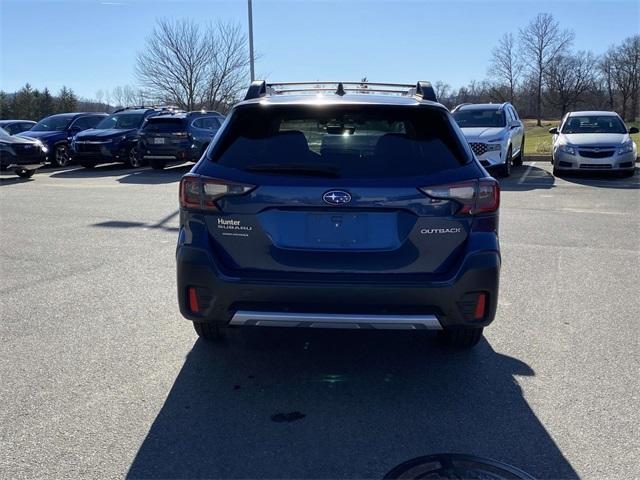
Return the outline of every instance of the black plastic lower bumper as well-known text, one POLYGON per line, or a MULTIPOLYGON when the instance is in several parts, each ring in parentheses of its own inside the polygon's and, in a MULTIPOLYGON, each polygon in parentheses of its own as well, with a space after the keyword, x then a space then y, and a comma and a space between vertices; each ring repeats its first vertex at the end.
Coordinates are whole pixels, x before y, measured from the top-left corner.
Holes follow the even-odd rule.
POLYGON ((13 157, 12 159, 11 157, 3 158, 0 162, 0 170, 4 171, 7 170, 36 170, 45 165, 45 157, 43 154, 41 157, 25 159, 13 157))
POLYGON ((443 327, 476 327, 488 325, 495 317, 499 286, 500 254, 495 251, 477 252, 467 257, 455 274, 446 280, 430 282, 397 280, 398 276, 390 274, 388 281, 375 283, 359 281, 326 281, 312 278, 308 281, 297 281, 238 278, 224 275, 218 270, 207 252, 193 247, 179 246, 177 252, 177 279, 179 304, 182 315, 187 319, 203 322, 211 321, 228 324, 237 310, 281 312, 300 312, 390 314, 404 315, 431 314, 435 315, 443 327), (476 300, 480 292, 486 295, 486 305, 481 319, 474 319, 476 300), (200 311, 196 314, 189 309, 188 290, 191 286, 196 289, 200 311))

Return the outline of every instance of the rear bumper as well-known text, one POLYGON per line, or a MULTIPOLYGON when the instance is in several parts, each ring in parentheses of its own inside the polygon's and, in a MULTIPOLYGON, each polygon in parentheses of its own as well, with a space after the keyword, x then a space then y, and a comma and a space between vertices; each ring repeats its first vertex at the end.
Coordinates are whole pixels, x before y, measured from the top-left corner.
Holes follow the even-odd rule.
POLYGON ((182 163, 186 161, 198 161, 200 156, 193 148, 186 147, 174 148, 158 148, 147 145, 143 145, 140 149, 142 157, 146 160, 157 160, 169 163, 182 163))
POLYGON ((326 281, 315 280, 303 281, 252 279, 229 277, 220 272, 209 254, 205 250, 181 244, 177 250, 177 280, 179 305, 182 315, 188 319, 201 322, 217 322, 228 325, 321 326, 360 328, 397 328, 434 329, 456 327, 478 327, 490 324, 496 313, 501 261, 498 251, 479 251, 469 255, 452 276, 445 280, 428 282, 417 280, 397 280, 398 276, 390 274, 386 282, 326 281), (483 316, 479 321, 473 318, 478 293, 486 293, 486 305, 483 316), (200 311, 196 314, 189 309, 188 290, 191 286, 196 289, 200 311))

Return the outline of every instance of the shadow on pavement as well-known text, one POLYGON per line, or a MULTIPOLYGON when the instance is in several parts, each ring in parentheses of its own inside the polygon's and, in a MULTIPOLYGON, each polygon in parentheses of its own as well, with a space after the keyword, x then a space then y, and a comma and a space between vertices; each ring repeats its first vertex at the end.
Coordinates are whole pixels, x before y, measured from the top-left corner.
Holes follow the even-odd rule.
POLYGON ((149 223, 130 221, 123 221, 113 220, 96 223, 91 225, 91 226, 103 228, 117 228, 121 229, 136 228, 159 229, 171 232, 177 232, 180 228, 165 225, 180 213, 176 210, 155 223, 149 223))
POLYGON ((625 189, 640 189, 639 169, 636 168, 634 176, 630 177, 621 177, 618 173, 598 172, 572 172, 563 174, 561 178, 565 181, 578 184, 600 188, 625 189))
POLYGON ((118 182, 125 184, 155 184, 179 182, 183 175, 184 175, 190 171, 194 164, 190 163, 173 167, 168 167, 162 170, 147 170, 136 172, 118 179, 118 182))
POLYGON ((99 165, 94 168, 89 168, 79 167, 50 174, 51 178, 65 178, 69 179, 82 178, 97 178, 118 177, 117 182, 125 184, 156 184, 178 182, 184 174, 188 172, 193 166, 191 163, 178 165, 173 167, 168 167, 163 170, 155 170, 145 167, 137 169, 129 168, 120 163, 99 165))
POLYGON ((0 176, 0 185, 10 185, 22 183, 26 183, 31 182, 35 180, 36 179, 32 177, 30 178, 22 178, 16 175, 14 176, 7 175, 5 176, 0 176))
POLYGON ((135 171, 142 171, 137 169, 127 168, 123 163, 114 163, 110 164, 99 165, 93 168, 87 168, 74 165, 71 170, 64 170, 53 173, 49 176, 52 178, 93 178, 110 177, 122 175, 135 171))
POLYGON ((500 178, 499 181, 501 190, 506 191, 519 191, 542 190, 554 188, 555 182, 555 177, 546 170, 537 166, 524 164, 523 166, 516 167, 512 172, 511 176, 507 178, 500 178))
POLYGON ((199 340, 195 343, 130 468, 127 478, 380 478, 394 466, 410 458, 437 452, 454 452, 489 457, 518 467, 539 478, 578 478, 576 474, 523 397, 515 376, 531 376, 535 373, 522 361, 495 352, 485 340, 470 352, 456 352, 437 347, 430 336, 399 332, 255 330, 231 338, 239 341, 233 346, 213 346, 199 340))

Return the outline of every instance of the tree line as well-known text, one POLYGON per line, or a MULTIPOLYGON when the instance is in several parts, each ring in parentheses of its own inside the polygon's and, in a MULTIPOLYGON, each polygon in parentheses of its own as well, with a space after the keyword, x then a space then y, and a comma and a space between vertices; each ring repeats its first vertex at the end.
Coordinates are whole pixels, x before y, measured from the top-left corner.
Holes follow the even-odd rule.
POLYGON ((45 87, 42 91, 35 89, 28 83, 18 91, 12 94, 0 91, 0 117, 3 119, 10 119, 14 118, 19 119, 38 120, 48 115, 76 110, 80 102, 73 90, 64 86, 61 88, 57 95, 52 95, 48 88, 45 87))
MULTIPOLYGON (((611 46, 604 54, 572 50, 575 32, 561 27, 551 14, 541 13, 515 32, 506 32, 492 51, 486 79, 474 80, 456 90, 442 80, 434 83, 438 98, 449 108, 461 103, 496 102, 511 101, 524 118, 536 118, 539 126, 543 118, 559 118, 569 110, 581 108, 615 110, 627 120, 638 119, 640 76, 640 35, 631 36, 618 45, 611 46)), ((115 108, 130 105, 173 105, 186 110, 206 109, 226 112, 241 96, 248 84, 249 61, 246 37, 239 24, 219 22, 203 26, 191 20, 172 20, 160 19, 136 59, 135 70, 138 86, 118 86, 110 90, 97 90, 93 100, 79 99, 70 88, 64 87, 54 97, 46 87, 42 92, 27 84, 14 94, 0 93, 0 118, 38 119, 50 114, 68 111, 111 111, 115 108)))
POLYGON ((435 82, 436 93, 448 107, 452 107, 460 103, 497 102, 509 101, 515 105, 522 117, 535 118, 540 126, 542 118, 559 118, 568 111, 578 109, 600 109, 617 111, 625 120, 632 121, 638 118, 639 111, 640 53, 640 35, 631 36, 618 45, 611 46, 604 54, 597 55, 589 51, 573 51, 572 46, 575 35, 573 31, 561 27, 551 14, 541 13, 516 32, 505 33, 492 51, 487 79, 479 81, 473 81, 455 91, 445 82, 435 82))

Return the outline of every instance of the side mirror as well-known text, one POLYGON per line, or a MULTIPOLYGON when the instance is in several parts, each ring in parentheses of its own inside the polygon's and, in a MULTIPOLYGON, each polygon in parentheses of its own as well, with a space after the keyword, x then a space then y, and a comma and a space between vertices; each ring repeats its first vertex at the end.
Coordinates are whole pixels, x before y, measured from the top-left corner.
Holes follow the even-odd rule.
POLYGON ((640 130, 636 127, 630 127, 628 131, 629 134, 636 134, 640 132, 640 130))
POLYGON ((557 127, 553 127, 548 130, 550 134, 557 135, 558 133, 558 129, 557 127))

